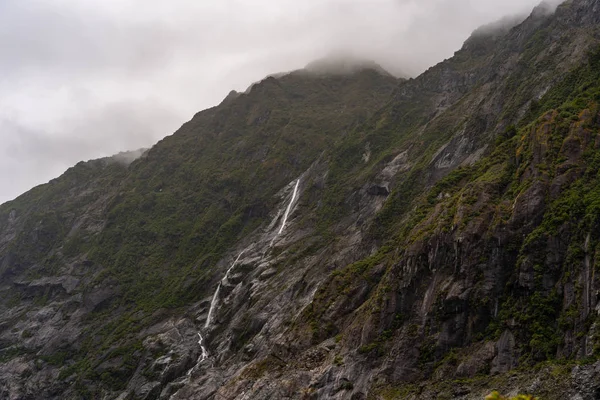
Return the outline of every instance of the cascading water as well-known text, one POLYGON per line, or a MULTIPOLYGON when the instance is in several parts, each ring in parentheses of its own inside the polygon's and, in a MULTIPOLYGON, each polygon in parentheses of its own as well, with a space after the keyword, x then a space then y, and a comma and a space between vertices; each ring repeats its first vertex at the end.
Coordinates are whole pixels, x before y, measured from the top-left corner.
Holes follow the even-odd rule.
POLYGON ((289 215, 296 200, 300 180, 299 178, 296 182, 292 196, 292 197, 287 207, 283 217, 281 226, 279 230, 275 236, 272 239, 267 249, 270 249, 273 245, 278 236, 282 233, 286 225, 289 215))
MULTIPOLYGON (((201 349, 201 354, 198 359, 196 363, 196 365, 197 365, 203 362, 207 359, 208 359, 209 355, 207 350, 203 343, 204 343, 203 335, 199 332, 197 333, 199 337, 198 343, 201 349)), ((186 375, 189 376, 191 375, 195 367, 192 367, 187 371, 186 375)))
POLYGON ((238 256, 230 267, 226 272, 224 276, 221 281, 221 283, 226 282, 228 282, 228 279, 230 271, 231 271, 238 262, 240 258, 246 250, 245 248, 238 256))
MULTIPOLYGON (((223 284, 229 283, 229 274, 238 262, 241 257, 247 249, 244 249, 237 257, 227 271, 219 283, 212 298, 204 328, 208 329, 212 321, 213 314, 218 302, 220 290, 223 284)), ((292 196, 284 214, 281 226, 276 236, 279 236, 283 231, 286 225, 290 213, 297 197, 300 180, 299 178, 296 182, 292 196)), ((200 345, 202 353, 198 361, 199 363, 204 361, 209 357, 208 352, 203 344, 204 340, 200 332, 199 334, 198 332, 199 338, 198 344, 200 345)), ((190 371, 188 371, 188 375, 192 372, 190 371)), ((271 241, 271 246, 273 242, 271 241)))
POLYGON ((210 326, 211 319, 218 297, 219 292, 220 290, 221 284, 219 281, 219 283, 211 301, 211 302, 208 315, 204 327, 207 328, 210 326))
POLYGON ((238 256, 230 267, 227 271, 219 283, 211 301, 208 315, 205 324, 205 328, 209 327, 212 320, 212 315, 214 311, 216 304, 218 301, 218 297, 220 290, 222 284, 228 282, 229 274, 245 251, 245 248, 238 256))
POLYGON ((300 179, 298 179, 295 186, 291 200, 284 214, 284 215, 281 227, 278 233, 278 235, 282 233, 285 227, 288 217, 296 198, 297 194, 298 187, 300 182, 300 179))
POLYGON ((201 349, 201 354, 199 362, 202 362, 208 358, 208 353, 204 345, 203 344, 203 340, 204 340, 201 334, 201 333, 198 332, 199 339, 198 344, 200 345, 201 349))

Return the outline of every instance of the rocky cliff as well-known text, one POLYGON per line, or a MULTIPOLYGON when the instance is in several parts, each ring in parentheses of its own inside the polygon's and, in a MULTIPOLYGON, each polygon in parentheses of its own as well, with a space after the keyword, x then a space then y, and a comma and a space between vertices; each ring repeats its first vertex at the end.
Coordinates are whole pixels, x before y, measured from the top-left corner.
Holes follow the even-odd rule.
POLYGON ((0 206, 0 397, 10 399, 289 399, 481 398, 492 389, 530 392, 549 399, 570 398, 593 399, 600 393, 599 280, 595 273, 600 258, 600 1, 570 0, 553 12, 542 5, 517 26, 479 29, 454 56, 411 80, 397 80, 370 62, 343 72, 304 70, 265 79, 243 93, 231 93, 219 106, 202 112, 132 162, 127 156, 79 163, 58 178, 0 206))

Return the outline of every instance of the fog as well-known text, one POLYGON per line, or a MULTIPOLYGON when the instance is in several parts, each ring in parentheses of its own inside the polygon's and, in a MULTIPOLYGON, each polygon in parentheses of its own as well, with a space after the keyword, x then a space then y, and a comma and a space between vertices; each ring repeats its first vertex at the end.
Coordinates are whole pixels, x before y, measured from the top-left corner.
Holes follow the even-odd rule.
POLYGON ((374 60, 393 74, 415 75, 453 54, 475 29, 506 16, 527 15, 539 0, 173 0, 168 2, 149 0, 1 0, 0 5, 0 190, 0 204, 35 186, 57 176, 76 162, 149 146, 175 130, 196 112, 216 104, 232 90, 244 91, 250 84, 272 73, 297 69, 332 52, 347 53, 374 60))

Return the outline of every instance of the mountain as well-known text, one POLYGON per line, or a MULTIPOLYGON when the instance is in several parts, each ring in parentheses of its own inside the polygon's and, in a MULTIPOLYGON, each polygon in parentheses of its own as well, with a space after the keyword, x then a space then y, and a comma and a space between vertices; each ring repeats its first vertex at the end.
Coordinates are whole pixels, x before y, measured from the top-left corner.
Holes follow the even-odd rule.
POLYGON ((237 399, 322 398, 374 399, 481 398, 494 389, 535 393, 548 399, 595 399, 600 392, 599 279, 595 273, 600 261, 600 1, 569 0, 552 12, 542 4, 526 20, 495 24, 475 32, 455 55, 413 79, 396 79, 374 63, 327 60, 311 64, 304 70, 269 77, 241 93, 232 92, 219 106, 198 113, 171 136, 136 154, 79 163, 60 177, 0 206, 0 397, 14 399, 237 399))

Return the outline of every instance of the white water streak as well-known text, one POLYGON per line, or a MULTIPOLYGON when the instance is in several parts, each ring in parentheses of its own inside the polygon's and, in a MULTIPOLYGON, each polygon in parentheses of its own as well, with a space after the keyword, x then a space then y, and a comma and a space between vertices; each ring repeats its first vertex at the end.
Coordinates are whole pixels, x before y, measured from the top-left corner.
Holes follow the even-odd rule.
POLYGON ((228 279, 230 271, 232 270, 239 260, 245 251, 244 249, 238 256, 230 267, 226 272, 226 273, 222 279, 221 282, 228 282, 228 279))
POLYGON ((203 344, 203 338, 201 334, 201 333, 198 332, 199 339, 198 344, 200 345, 202 353, 199 362, 202 362, 208 358, 208 353, 204 345, 203 344))
POLYGON ((221 284, 220 281, 215 292, 212 299, 205 325, 205 328, 208 328, 210 325, 212 316, 218 297, 219 292, 220 290, 221 284))
MULTIPOLYGON (((212 298, 204 328, 208 329, 212 321, 213 314, 218 302, 221 285, 229 283, 229 275, 238 262, 239 260, 246 250, 245 248, 237 257, 228 269, 218 285, 212 298)), ((296 200, 300 179, 297 179, 291 199, 284 214, 281 227, 276 235, 280 235, 283 231, 287 222, 288 217, 296 200)), ((202 334, 198 332, 199 339, 198 343, 201 348, 201 354, 199 358, 198 363, 205 361, 209 356, 208 352, 203 343, 204 341, 202 334)), ((192 367, 187 373, 188 377, 190 375, 193 369, 192 367)))
POLYGON ((209 354, 206 348, 203 343, 204 343, 203 335, 199 332, 197 333, 199 337, 198 344, 200 346, 201 350, 201 355, 199 356, 195 366, 194 366, 187 371, 186 376, 190 377, 192 373, 197 366, 204 361, 209 358, 209 354))
POLYGON ((233 263, 227 271, 219 283, 215 292, 212 299, 207 318, 205 324, 205 328, 209 327, 212 320, 212 315, 218 301, 219 292, 220 292, 221 285, 228 282, 229 275, 231 271, 235 266, 238 262, 240 258, 246 250, 245 248, 237 257, 233 263))
POLYGON ((297 194, 298 187, 300 182, 300 179, 298 179, 295 186, 293 193, 292 198, 286 210, 283 218, 282 225, 278 233, 278 235, 282 233, 285 227, 288 217, 296 198, 297 194))

